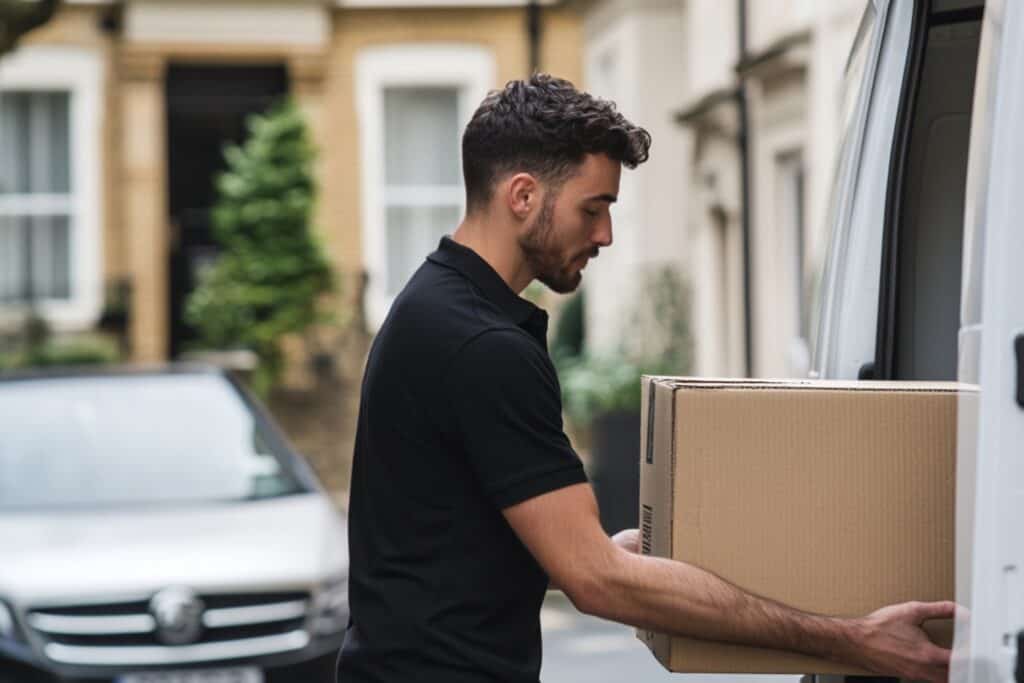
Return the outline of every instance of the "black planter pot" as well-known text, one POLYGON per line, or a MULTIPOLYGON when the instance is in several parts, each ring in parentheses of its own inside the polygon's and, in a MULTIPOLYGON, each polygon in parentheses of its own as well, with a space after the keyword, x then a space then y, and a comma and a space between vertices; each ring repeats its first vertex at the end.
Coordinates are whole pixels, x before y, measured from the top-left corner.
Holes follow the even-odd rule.
POLYGON ((592 442, 590 474, 600 510, 601 523, 607 533, 612 534, 624 529, 636 528, 638 524, 639 492, 639 463, 640 413, 629 411, 618 411, 597 416, 592 424, 592 442))

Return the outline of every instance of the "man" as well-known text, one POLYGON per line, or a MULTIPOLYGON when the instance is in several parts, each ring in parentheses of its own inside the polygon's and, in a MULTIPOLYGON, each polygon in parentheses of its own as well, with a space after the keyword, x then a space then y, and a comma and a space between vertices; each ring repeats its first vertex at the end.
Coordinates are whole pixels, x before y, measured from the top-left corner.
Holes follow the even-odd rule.
POLYGON ((609 539, 601 529, 595 500, 579 460, 562 430, 559 384, 545 345, 547 314, 517 295, 536 278, 558 293, 576 290, 588 261, 613 242, 609 206, 618 196, 621 166, 634 167, 647 159, 651 137, 616 111, 614 105, 575 90, 569 82, 539 74, 487 96, 462 137, 467 212, 451 239, 445 238, 399 294, 372 347, 364 378, 352 476, 350 516, 350 625, 338 664, 339 682, 537 683, 541 660, 540 608, 549 581, 562 589, 580 611, 644 628, 807 653, 913 679, 945 680, 950 653, 930 643, 919 626, 926 619, 952 617, 952 603, 896 605, 858 619, 839 619, 803 613, 746 593, 710 573, 683 563, 637 554, 636 530, 609 539))

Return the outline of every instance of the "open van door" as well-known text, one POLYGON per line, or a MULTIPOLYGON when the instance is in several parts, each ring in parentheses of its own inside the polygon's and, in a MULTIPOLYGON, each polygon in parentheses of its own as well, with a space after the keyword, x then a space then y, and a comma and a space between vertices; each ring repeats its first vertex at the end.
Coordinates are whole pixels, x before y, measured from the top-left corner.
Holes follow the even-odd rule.
MULTIPOLYGON (((865 71, 857 111, 846 128, 830 206, 831 240, 823 284, 813 375, 827 379, 954 380, 957 376, 963 223, 969 138, 983 5, 983 0, 915 0, 913 2, 869 2, 865 17, 877 16, 879 32, 874 64, 865 71)), ((855 65, 860 47, 858 41, 849 61, 855 65)), ((849 82, 844 88, 844 101, 849 95, 849 82)))
POLYGON ((1024 668, 1019 647, 1024 629, 1024 370, 1024 39, 1024 3, 1013 0, 989 0, 986 4, 977 76, 965 212, 964 283, 961 317, 959 380, 978 386, 977 394, 965 393, 961 399, 957 486, 957 600, 965 609, 957 618, 953 664, 950 680, 960 683, 998 683, 1024 680, 1024 668))

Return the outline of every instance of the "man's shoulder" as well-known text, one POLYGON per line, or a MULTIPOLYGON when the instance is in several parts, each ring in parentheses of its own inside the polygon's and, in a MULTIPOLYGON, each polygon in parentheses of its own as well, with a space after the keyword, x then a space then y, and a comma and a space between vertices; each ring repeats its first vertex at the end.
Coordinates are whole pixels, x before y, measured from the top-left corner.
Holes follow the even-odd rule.
POLYGON ((500 313, 491 302, 486 299, 467 278, 453 269, 428 260, 419 269, 396 298, 384 327, 400 329, 403 334, 419 333, 433 337, 440 336, 455 338, 464 341, 492 328, 517 328, 500 313))

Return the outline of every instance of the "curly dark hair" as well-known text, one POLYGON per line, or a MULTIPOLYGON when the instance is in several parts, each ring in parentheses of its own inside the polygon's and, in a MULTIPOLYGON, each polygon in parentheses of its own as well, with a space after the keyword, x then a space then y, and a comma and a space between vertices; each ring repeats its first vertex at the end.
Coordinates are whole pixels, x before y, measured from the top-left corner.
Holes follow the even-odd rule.
POLYGON ((614 103, 577 90, 571 82, 543 73, 536 73, 527 80, 512 80, 501 90, 492 91, 483 101, 467 126, 462 139, 462 158, 468 210, 473 211, 489 202, 495 181, 508 173, 527 172, 556 187, 570 177, 587 154, 604 154, 631 169, 647 160, 652 137, 646 130, 633 124, 618 112, 614 103))

